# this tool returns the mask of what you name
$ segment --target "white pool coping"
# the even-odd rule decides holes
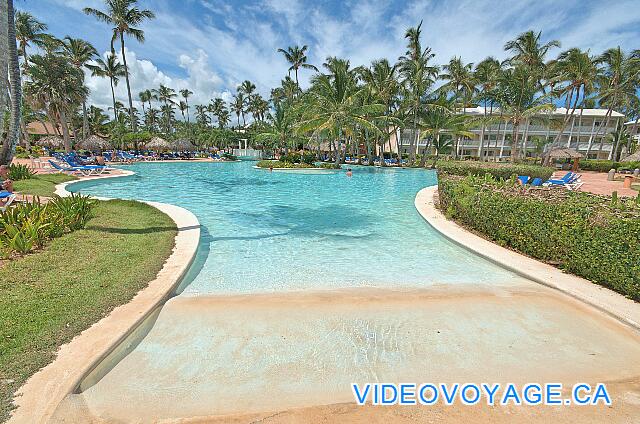
[[[557,268],[500,246],[468,231],[453,221],[446,218],[442,212],[436,207],[437,186],[423,188],[415,197],[415,206],[422,217],[437,231],[457,244],[517,274],[536,282],[560,291],[593,307],[611,316],[636,330],[640,331],[640,303],[635,302],[614,291],[577,276],[566,273]]]
[[[8,422],[13,423],[44,423],[49,421],[62,400],[76,389],[82,380],[158,307],[164,304],[176,289],[187,272],[196,254],[200,237],[200,223],[193,213],[179,206],[156,202],[143,202],[156,208],[168,215],[176,224],[178,230],[173,251],[154,280],[138,293],[127,303],[117,307],[108,315],[78,335],[70,342],[60,347],[55,360],[32,376],[27,381],[16,393],[15,403],[17,406]],[[71,195],[66,189],[68,185],[84,181],[130,176],[135,174],[131,171],[124,171],[118,174],[90,177],[57,185],[55,193],[63,197]]]

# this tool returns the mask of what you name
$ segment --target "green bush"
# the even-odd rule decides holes
[[[289,152],[289,154],[281,155],[280,160],[281,162],[294,163],[305,163],[309,165],[313,165],[316,160],[316,155],[312,152],[306,152],[302,155],[297,152]]]
[[[613,169],[633,169],[640,168],[640,162],[617,162],[605,160],[580,160],[580,169],[587,171],[607,172]]]
[[[14,181],[18,181],[32,178],[35,174],[28,166],[21,164],[11,164],[9,167],[8,178]]]
[[[261,168],[292,168],[290,169],[297,168],[314,168],[314,164],[298,163],[286,162],[282,161],[268,160],[262,160],[257,163],[257,166]]]
[[[238,160],[237,156],[234,155],[229,153],[223,153],[222,156],[225,160],[233,161],[237,161]]]
[[[322,162],[324,163],[320,163],[318,167],[324,169],[340,169],[342,168],[340,164],[336,164],[332,162]]]
[[[8,257],[15,253],[20,254],[25,254],[44,246],[46,241],[61,236],[65,233],[83,228],[88,220],[92,215],[92,210],[95,202],[88,197],[75,194],[66,198],[54,197],[48,204],[42,204],[36,198],[31,202],[21,203],[0,213],[0,256]]]
[[[514,175],[523,175],[546,180],[553,174],[554,168],[531,165],[517,164],[506,164],[472,161],[438,161],[436,166],[439,171],[453,175],[464,176],[471,175],[480,176],[488,174],[496,178],[505,180],[510,178]]]
[[[640,299],[640,205],[635,199],[615,200],[611,198],[564,190],[533,189],[525,191],[511,180],[499,181],[490,176],[461,178],[444,176],[439,179],[440,206],[448,216],[473,229],[486,235],[500,245],[507,246],[525,254],[558,266],[567,271],[612,289],[636,301]]]

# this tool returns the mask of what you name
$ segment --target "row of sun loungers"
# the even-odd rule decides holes
[[[532,179],[528,176],[518,176],[518,178],[522,184],[524,186],[528,185],[532,187],[563,187],[575,191],[579,189],[584,184],[580,179],[580,174],[569,172],[560,178],[552,178],[544,182],[543,182],[541,178],[536,178]]]

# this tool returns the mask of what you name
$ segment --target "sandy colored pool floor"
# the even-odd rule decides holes
[[[640,422],[640,335],[606,316],[540,285],[524,285],[513,287],[488,288],[484,286],[456,288],[449,285],[429,289],[405,291],[358,289],[311,293],[305,292],[271,295],[215,296],[180,296],[168,301],[148,334],[135,349],[98,382],[80,394],[69,396],[55,414],[60,422],[155,422],[202,418],[195,422],[435,422],[445,417],[452,422],[563,422],[635,422]],[[442,406],[428,407],[356,407],[350,385],[355,382],[515,383],[540,382],[562,382],[568,387],[577,382],[607,382],[615,404],[611,407],[538,408]]]

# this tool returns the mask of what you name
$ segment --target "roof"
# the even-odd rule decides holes
[[[549,157],[554,158],[577,159],[581,158],[584,156],[578,152],[574,149],[568,148],[557,148],[552,150],[548,153]]]
[[[38,121],[34,121],[27,124],[26,128],[28,134],[41,135],[46,135],[48,134],[53,135],[57,135],[53,125],[47,121],[42,123]],[[58,125],[58,129],[61,133],[61,130]]]
[[[608,109],[586,109],[586,108],[582,110],[582,116],[598,116],[605,117],[607,113]],[[479,107],[467,108],[465,110],[467,114],[484,114],[484,106],[477,106]],[[561,107],[554,110],[553,115],[561,116],[566,114],[567,110],[566,108]],[[624,115],[615,111],[611,111],[611,117],[624,117]],[[578,116],[580,113],[580,109],[575,109],[574,115]],[[494,107],[493,113],[499,113],[500,109]]]

